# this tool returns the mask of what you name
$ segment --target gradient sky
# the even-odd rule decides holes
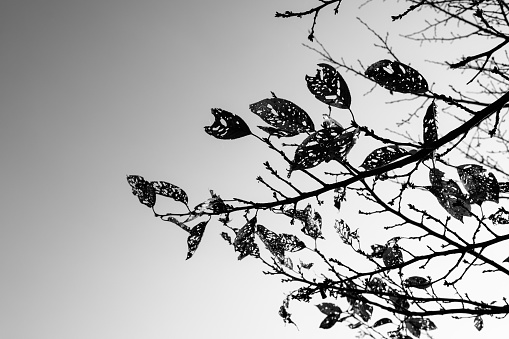
[[[327,331],[317,329],[322,317],[312,304],[297,306],[292,311],[301,331],[284,324],[276,313],[287,289],[277,279],[263,276],[260,265],[249,258],[241,262],[219,236],[221,228],[211,222],[201,245],[192,260],[185,261],[187,234],[175,226],[158,220],[132,196],[124,176],[137,173],[150,180],[166,180],[186,189],[192,206],[206,199],[210,188],[225,197],[237,196],[262,197],[264,193],[253,179],[262,172],[265,149],[250,137],[233,142],[214,140],[202,130],[213,121],[209,108],[218,107],[240,114],[252,127],[261,122],[247,110],[249,104],[270,96],[271,91],[300,105],[311,113],[316,125],[325,109],[308,94],[303,75],[313,73],[320,57],[304,47],[311,19],[293,20],[274,19],[275,10],[299,9],[295,1],[183,0],[86,0],[4,0],[0,2],[0,137],[2,204],[0,219],[0,338],[16,339],[155,338],[322,338],[353,337],[354,333],[339,326]],[[360,14],[379,29],[390,25],[390,13],[374,3],[358,10],[354,1],[345,1],[339,16],[324,13],[315,33],[336,56],[371,61],[386,57],[383,51],[374,48],[369,34],[354,18]],[[391,120],[382,114],[389,110],[366,101],[362,95],[372,85],[361,83],[350,86],[361,121],[379,124]],[[471,323],[456,322],[434,337],[438,339],[466,333],[470,339],[477,336]],[[491,323],[487,318],[483,337],[495,332],[508,322]],[[415,55],[415,49],[402,47],[398,52],[408,59]],[[352,85],[357,80],[348,73],[344,78]],[[337,119],[348,123],[348,115]]]

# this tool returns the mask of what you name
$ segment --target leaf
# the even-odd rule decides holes
[[[315,239],[319,238],[322,234],[321,230],[322,224],[322,218],[318,212],[314,212],[310,204],[308,204],[305,210],[306,214],[306,219],[302,221],[304,222],[304,226],[301,230],[303,233]]]
[[[185,191],[177,186],[167,182],[161,181],[152,181],[151,184],[154,189],[155,193],[156,194],[174,199],[176,201],[184,203],[186,206],[188,203],[188,197]]]
[[[474,325],[477,330],[480,331],[483,329],[483,325],[484,326],[482,317],[479,315],[477,315],[474,319]]]
[[[370,256],[376,258],[383,258],[383,255],[387,248],[388,247],[384,245],[374,244],[376,245],[371,245],[372,253]]]
[[[385,60],[381,60],[369,66],[366,70],[365,75],[379,85],[391,91],[406,93],[415,93],[413,94],[428,92],[428,84],[422,75],[417,71],[409,66],[396,61]]]
[[[388,323],[392,323],[392,320],[388,318],[383,318],[381,319],[380,319],[373,324],[373,327],[377,327]]]
[[[279,235],[273,232],[262,225],[256,225],[256,232],[266,247],[273,255],[279,259],[283,259],[285,250],[280,238]]]
[[[339,319],[340,315],[338,314],[329,314],[324,318],[319,327],[323,329],[328,329],[335,325]]]
[[[230,235],[228,233],[224,232],[223,233],[222,231],[221,236],[229,245],[232,245],[232,241]]]
[[[345,220],[336,220],[334,227],[336,231],[339,235],[343,243],[350,245],[352,244],[352,239],[358,240],[358,236],[357,231],[351,232],[350,227],[343,221]]]
[[[297,170],[308,169],[316,166],[323,162],[328,162],[332,160],[342,161],[345,160],[346,156],[355,143],[358,135],[358,130],[344,133],[342,129],[337,127],[322,129],[310,135],[298,146],[292,163],[290,168],[290,172]]]
[[[240,253],[238,259],[241,260],[247,256],[252,255],[250,256],[259,257],[259,249],[258,245],[254,242],[255,236],[254,238],[255,232],[257,219],[258,218],[254,217],[245,224],[237,233],[234,242],[233,241],[235,251]]]
[[[471,216],[471,208],[470,204],[459,187],[459,185],[454,181],[449,179],[448,181],[443,180],[443,172],[434,168],[430,172],[430,181],[433,186],[424,187],[427,189],[434,195],[442,206],[450,215],[463,222],[463,216]]]
[[[228,212],[228,211],[231,206],[225,204],[223,200],[221,199],[219,195],[215,194],[211,189],[210,191],[211,197],[205,201],[197,205],[192,212],[191,220],[206,213],[211,214],[219,214]]]
[[[243,137],[252,134],[247,124],[238,116],[232,113],[222,109],[218,108],[212,108],[211,111],[215,118],[214,123],[210,126],[205,126],[205,132],[214,137],[218,139],[235,139]]]
[[[339,315],[342,311],[339,306],[336,305],[332,303],[324,302],[326,303],[323,303],[316,305],[319,310],[324,314],[326,315],[337,314]]]
[[[373,310],[373,306],[372,306],[365,302],[361,300],[356,300],[353,306],[353,308],[354,312],[360,316],[366,323],[370,320]]]
[[[392,267],[402,263],[403,262],[403,258],[402,253],[398,245],[393,245],[395,246],[387,247],[385,250],[382,257],[384,263],[386,267]]]
[[[354,324],[350,324],[347,326],[351,329],[355,329],[358,328],[363,324],[360,322],[358,322]]]
[[[407,287],[419,288],[420,289],[425,289],[431,286],[431,283],[429,279],[423,277],[417,276],[413,276],[408,278],[404,281],[404,285]]]
[[[334,190],[334,206],[339,210],[340,210],[341,204],[344,201],[346,201],[346,197],[345,199],[346,193],[346,188],[344,187],[340,187],[335,189]]]
[[[141,176],[135,175],[128,175],[127,180],[132,189],[133,195],[137,196],[140,202],[141,203],[151,208],[155,205],[156,199],[156,194],[154,189],[152,185],[148,182]]]
[[[410,306],[410,305],[407,299],[400,295],[395,292],[396,291],[391,290],[390,292],[394,294],[389,295],[389,298],[392,303],[396,309],[401,310],[407,310]]]
[[[502,207],[500,207],[496,212],[489,216],[489,219],[495,224],[509,224],[509,211],[506,210]]]
[[[499,183],[499,185],[500,193],[508,193],[509,191],[509,182],[503,182]]]
[[[467,164],[456,167],[458,174],[462,183],[469,194],[469,199],[471,203],[477,204],[481,205],[483,201],[492,201],[498,203],[499,199],[499,192],[500,190],[498,182],[492,172],[486,174],[486,169],[480,165],[472,164]]]
[[[347,85],[345,81],[336,69],[330,65],[324,63],[320,63],[315,77],[313,77],[306,75],[305,78],[309,90],[317,99],[324,103],[341,109],[345,108],[348,109],[351,104],[351,96]]]
[[[291,314],[289,313],[288,312],[287,307],[284,306],[286,305],[282,305],[279,310],[278,314],[283,318],[284,323],[295,324],[292,320],[291,318]]]
[[[173,223],[180,227],[184,230],[190,233],[191,232],[191,228],[178,220],[176,218],[169,216],[167,217],[166,217],[165,221],[168,221]]]
[[[420,327],[420,323],[417,321],[413,322],[414,318],[409,318],[405,320],[406,329],[407,328],[411,334],[418,338],[420,337],[421,331]]]
[[[293,136],[301,133],[314,131],[314,125],[308,114],[302,109],[291,101],[279,98],[268,98],[252,104],[249,107],[252,112],[256,114],[275,129],[270,131],[281,133],[279,136]]]
[[[434,142],[438,139],[438,130],[436,116],[436,105],[433,99],[433,101],[428,108],[424,117],[423,122],[423,132],[424,146],[428,145]]]
[[[191,229],[190,234],[187,240],[188,246],[188,251],[187,255],[186,260],[190,259],[194,254],[200,243],[208,221],[204,221],[195,226]]]
[[[385,292],[387,287],[385,282],[381,279],[377,277],[374,277],[366,281],[366,287],[370,290],[376,292]]]
[[[292,252],[296,252],[301,250],[305,248],[306,246],[297,236],[290,234],[286,234],[284,233],[280,235],[280,240],[283,246],[285,251]]]
[[[383,166],[395,160],[404,156],[408,155],[408,152],[394,145],[383,147],[375,150],[369,154],[360,166],[366,170],[369,170]]]

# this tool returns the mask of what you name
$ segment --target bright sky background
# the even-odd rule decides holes
[[[131,193],[124,176],[137,173],[150,180],[166,180],[186,189],[192,206],[206,199],[211,188],[222,196],[267,197],[253,179],[262,172],[266,150],[251,137],[235,141],[218,141],[205,134],[202,127],[212,123],[211,107],[220,107],[240,115],[253,127],[262,122],[248,111],[249,104],[270,96],[270,91],[295,102],[308,111],[318,125],[325,110],[307,91],[303,75],[313,73],[320,56],[303,47],[312,19],[274,19],[276,10],[301,9],[314,1],[164,0],[79,0],[4,0],[0,2],[0,146],[1,159],[0,270],[0,339],[163,338],[347,338],[355,335],[338,324],[328,332],[317,328],[323,317],[312,304],[293,307],[292,311],[301,331],[283,324],[277,313],[287,287],[261,273],[261,265],[248,258],[241,262],[219,236],[219,223],[210,222],[201,245],[192,260],[185,261],[187,234],[173,225],[156,219]],[[387,56],[372,46],[371,34],[354,19],[360,15],[382,33],[392,24],[385,4],[371,3],[359,11],[357,1],[345,1],[337,17],[325,12],[320,18],[316,34],[334,55],[355,62],[358,57],[368,63]],[[402,118],[382,105],[361,95],[371,86],[345,74],[353,95],[353,107],[361,123],[381,124]],[[469,338],[493,336],[508,321],[492,322],[485,318],[486,328],[478,335],[471,322],[454,322],[433,338],[440,339],[463,333]],[[401,45],[398,53],[418,67],[423,51]],[[337,116],[338,121],[348,122],[349,116]]]

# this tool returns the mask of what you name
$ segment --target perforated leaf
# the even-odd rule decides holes
[[[280,235],[280,240],[283,245],[284,249],[289,252],[296,252],[301,250],[305,248],[306,246],[297,236],[290,234],[286,234],[284,233]]]
[[[339,235],[342,241],[346,244],[351,245],[353,240],[358,240],[358,236],[357,231],[352,232],[349,226],[343,221],[345,220],[336,220],[334,226],[334,227],[336,231]]]
[[[308,88],[313,95],[319,100],[331,106],[343,109],[344,108],[348,109],[351,104],[351,94],[345,81],[336,69],[330,65],[324,63],[320,63],[315,77],[305,76]]]
[[[127,180],[132,189],[133,195],[137,196],[140,202],[141,203],[151,208],[155,205],[156,199],[156,194],[154,189],[150,182],[146,181],[142,176],[136,175],[128,175]]]
[[[479,165],[475,164],[467,164],[456,167],[461,181],[468,193],[470,202],[476,204],[481,204],[485,201],[499,202],[499,184],[492,172],[486,174],[486,169]]]
[[[377,277],[374,277],[366,281],[366,286],[369,290],[377,292],[382,292],[386,291],[387,286],[385,282],[381,279]]]
[[[437,199],[442,206],[450,215],[463,222],[463,216],[471,216],[471,208],[470,204],[456,182],[450,179],[446,181],[443,179],[444,173],[437,169],[430,169],[430,180],[432,186],[426,187]]]
[[[341,187],[334,189],[334,205],[339,211],[341,207],[341,203],[346,200],[346,188],[344,187]]]
[[[319,310],[324,314],[328,315],[333,314],[340,314],[342,311],[340,307],[332,303],[326,302],[324,303],[323,303],[316,305]]]
[[[420,323],[418,320],[414,321],[415,318],[407,318],[405,322],[406,327],[411,334],[416,337],[419,338],[421,333]]]
[[[224,203],[220,196],[216,194],[211,190],[210,191],[211,197],[205,201],[197,205],[192,212],[192,216],[191,220],[195,218],[204,214],[214,214],[225,213],[229,210],[230,206]]]
[[[314,133],[307,137],[298,147],[295,153],[294,160],[291,166],[290,171],[306,169],[314,167],[323,162],[328,162],[332,160],[343,161],[348,153],[355,143],[358,135],[357,130],[343,133],[342,129],[338,128],[325,128]]]
[[[393,245],[395,246],[387,247],[385,250],[382,256],[383,261],[386,267],[392,267],[402,263],[403,262],[403,258],[402,253],[398,245]]]
[[[161,181],[152,181],[151,184],[154,189],[155,194],[171,198],[175,200],[183,203],[187,205],[188,201],[188,197],[185,191],[173,184],[167,182]]]
[[[314,126],[313,122],[307,113],[301,108],[292,102],[281,98],[268,98],[252,104],[249,107],[251,111],[259,116],[267,123],[272,126],[276,130],[267,130],[272,134],[279,133],[279,136],[293,136],[305,132],[310,132],[314,131]]]
[[[477,315],[474,319],[474,325],[477,330],[480,331],[483,329],[483,325],[484,326],[482,317],[479,315]]]
[[[257,219],[254,217],[246,223],[237,233],[234,242],[233,241],[235,251],[240,253],[237,260],[241,260],[247,256],[251,255],[252,256],[259,257],[259,248],[255,241],[255,235],[256,225]]]
[[[352,306],[353,307],[353,311],[358,315],[366,322],[370,320],[373,310],[373,306],[361,300],[356,300]]]
[[[210,126],[206,126],[205,129],[206,133],[218,139],[235,139],[243,137],[252,134],[247,124],[238,116],[232,113],[222,109],[218,108],[212,108],[211,111],[215,118],[214,123]]]
[[[371,245],[372,253],[370,256],[372,257],[379,258],[383,258],[383,255],[387,248],[388,247],[384,245],[374,244],[375,245]]]
[[[508,193],[509,191],[509,182],[500,182],[499,185],[500,193]]]
[[[406,93],[425,93],[428,89],[428,84],[422,75],[417,71],[409,66],[396,61],[385,60],[381,60],[376,62],[368,67],[365,72],[366,76],[368,77],[379,85],[391,91]]]
[[[324,318],[319,327],[323,329],[328,329],[335,325],[338,321],[340,316],[339,314],[329,314]]]
[[[377,320],[373,325],[373,327],[377,327],[388,323],[392,323],[392,320],[388,318],[384,318]]]
[[[256,225],[256,232],[266,247],[275,257],[280,258],[284,258],[285,251],[284,246],[279,235],[273,232],[262,225]]]
[[[310,204],[308,204],[305,210],[306,214],[306,218],[303,222],[304,226],[301,230],[303,233],[315,239],[319,238],[322,234],[321,230],[322,224],[322,219],[319,213],[314,211],[313,210]]]
[[[431,283],[429,279],[423,277],[417,276],[413,276],[406,279],[405,278],[404,284],[406,287],[410,287],[422,289],[425,289],[431,286]]]
[[[489,216],[489,219],[495,224],[509,224],[509,211],[505,210],[503,207],[500,207],[497,211]]]
[[[434,101],[433,101],[428,108],[424,117],[423,122],[423,140],[425,146],[434,142],[438,139],[438,128],[436,114],[436,105]]]
[[[390,146],[382,147],[375,150],[369,154],[360,166],[366,170],[370,170],[375,168],[380,167],[389,163],[408,154],[408,152],[395,145]]]
[[[187,240],[188,246],[188,251],[187,255],[186,260],[190,259],[194,254],[200,243],[208,221],[204,221],[195,226],[191,229],[190,234]]]

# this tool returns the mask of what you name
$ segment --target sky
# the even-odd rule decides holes
[[[314,72],[321,57],[304,47],[311,19],[274,19],[275,11],[303,9],[314,1],[266,0],[253,1],[61,0],[4,0],[0,2],[0,154],[2,159],[0,233],[0,338],[18,339],[111,338],[310,338],[354,337],[354,333],[339,326],[327,331],[317,329],[322,317],[313,305],[298,305],[292,310],[300,331],[284,325],[277,313],[288,287],[261,273],[263,267],[249,257],[241,262],[219,236],[220,226],[211,222],[194,257],[186,262],[187,234],[177,227],[159,220],[132,195],[125,176],[138,173],[148,180],[166,180],[186,189],[192,206],[206,199],[211,189],[223,196],[268,197],[254,179],[262,173],[267,151],[252,137],[231,141],[214,140],[202,130],[214,120],[209,110],[217,106],[242,116],[252,127],[262,122],[248,110],[249,104],[270,96],[270,90],[308,110],[317,124],[326,110],[308,93],[303,76]],[[389,27],[391,11],[372,3],[359,9],[356,1],[345,1],[338,16],[325,12],[319,19],[315,35],[336,55],[354,63],[358,59],[375,61],[388,56],[374,47],[371,34],[354,18],[360,15],[377,29]],[[343,74],[353,93],[353,107],[360,121],[381,126],[401,119],[383,104],[387,97],[380,96],[367,100],[363,95],[372,85],[358,82],[351,74]],[[507,322],[486,320],[486,329],[478,335],[470,323],[453,322],[433,337],[439,339],[466,333],[470,339],[497,333]],[[406,59],[417,56],[415,47],[397,50]],[[345,115],[336,118],[346,124],[350,117]],[[420,57],[432,50],[421,50]]]

